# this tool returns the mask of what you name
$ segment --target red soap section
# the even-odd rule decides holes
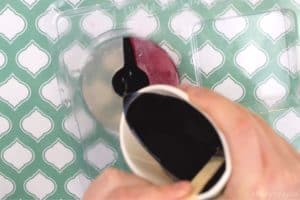
[[[164,84],[176,86],[178,85],[180,81],[176,66],[171,59],[167,53],[159,46],[152,42],[148,40],[144,40],[136,38],[131,38],[131,42],[135,52],[136,61],[139,68],[143,70],[147,75],[151,84]]]

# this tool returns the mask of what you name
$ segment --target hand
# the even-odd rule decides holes
[[[185,200],[186,198],[192,190],[191,185],[187,182],[181,182],[175,183],[171,185],[162,186],[158,186],[154,185],[149,182],[139,177],[111,168],[104,171],[104,173],[92,182],[84,196],[83,200]]]
[[[241,200],[248,199],[288,200],[289,199],[293,200],[300,199],[300,155],[283,139],[276,134],[261,118],[245,109],[241,106],[228,100],[223,97],[204,88],[185,86],[180,87],[187,93],[192,104],[200,110],[206,112],[214,122],[222,131],[225,137],[228,142],[231,155],[232,167],[232,174],[223,194],[219,199],[237,199]]]
[[[224,192],[218,199],[259,200],[293,200],[300,199],[300,155],[283,139],[274,133],[274,132],[261,118],[245,109],[241,106],[215,93],[203,88],[187,86],[182,86],[181,89],[185,91],[188,95],[192,104],[198,109],[206,113],[222,131],[225,137],[228,142],[231,155],[232,169],[232,173]],[[190,184],[183,182],[178,185],[171,185],[160,187],[154,185],[133,175],[131,175],[112,169],[105,172],[93,182],[84,197],[85,200],[103,199],[108,200],[125,200],[129,199],[146,200],[162,200],[184,199],[189,196],[191,189]]]

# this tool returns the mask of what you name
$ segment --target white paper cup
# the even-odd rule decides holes
[[[130,129],[126,121],[125,117],[123,112],[121,119],[120,126],[120,144],[122,153],[128,165],[133,172],[137,175],[146,179],[155,184],[161,185],[174,182],[174,181],[151,155],[147,151],[140,143]],[[222,132],[219,130],[205,113],[201,112],[211,123],[216,130],[220,138],[223,147],[225,159],[225,170],[223,174],[214,186],[211,187],[207,192],[201,193],[198,197],[199,200],[212,198],[218,195],[222,190],[225,186],[228,180],[232,170],[231,161],[229,151],[228,144]],[[178,98],[190,103],[189,99],[186,93],[174,87],[165,85],[153,85],[144,88],[138,91],[138,93],[147,93],[149,92]]]

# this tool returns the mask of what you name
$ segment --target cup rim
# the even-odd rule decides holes
[[[220,130],[206,113],[202,111],[198,111],[205,116],[215,129],[220,138],[224,150],[225,164],[225,170],[218,182],[207,191],[198,195],[199,200],[212,198],[219,194],[225,186],[228,181],[231,174],[232,168],[231,158],[229,150],[229,146],[222,131]],[[144,93],[148,92],[161,94],[168,95],[168,93],[185,101],[194,107],[190,102],[188,95],[183,91],[175,87],[166,85],[161,85],[152,85],[141,89],[136,93]],[[144,174],[131,159],[126,149],[126,144],[124,140],[124,136],[125,132],[124,130],[125,126],[128,126],[125,117],[124,113],[123,111],[121,118],[119,130],[120,134],[120,143],[121,151],[126,162],[131,170],[136,174],[142,177]]]

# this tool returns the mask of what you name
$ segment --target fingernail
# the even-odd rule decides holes
[[[175,194],[174,194],[176,198],[181,198],[186,196],[190,193],[192,189],[190,183],[188,182],[177,182],[179,183],[175,183],[172,187],[174,188]]]

